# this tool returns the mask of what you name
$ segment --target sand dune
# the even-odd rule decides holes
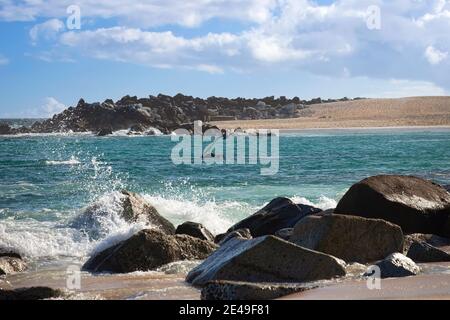
[[[333,128],[372,127],[421,126],[450,126],[450,97],[446,96],[444,97],[417,97],[393,99],[370,99],[312,105],[308,108],[310,111],[304,113],[305,115],[298,118],[286,119],[254,120],[245,120],[213,122],[221,128],[244,128],[290,129]]]

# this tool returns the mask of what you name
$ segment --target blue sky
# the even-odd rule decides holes
[[[298,96],[306,99],[315,97],[336,98],[345,96],[390,97],[429,95],[448,95],[450,91],[450,0],[399,0],[393,1],[371,0],[312,1],[304,0],[151,0],[143,1],[111,0],[107,1],[81,0],[76,1],[56,0],[0,0],[0,86],[1,90],[0,117],[35,117],[48,116],[76,103],[81,96],[91,102],[110,98],[117,99],[126,94],[142,96],[160,93],[172,94],[181,93],[197,96],[260,97],[274,95]],[[71,29],[72,16],[66,10],[73,5],[80,10],[80,29]]]

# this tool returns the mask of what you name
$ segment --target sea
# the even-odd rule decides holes
[[[176,143],[171,136],[129,136],[124,132],[118,132],[111,136],[98,137],[91,133],[41,134],[27,134],[15,136],[0,136],[0,247],[10,247],[20,251],[32,265],[38,268],[61,261],[83,263],[94,253],[116,243],[149,226],[124,221],[119,214],[121,196],[120,191],[124,189],[138,193],[151,203],[161,214],[176,225],[186,221],[200,222],[216,234],[226,231],[230,226],[258,210],[275,197],[284,196],[298,203],[311,205],[324,209],[334,208],[339,200],[352,184],[372,175],[385,174],[415,175],[443,184],[450,184],[450,128],[376,128],[370,129],[329,129],[281,131],[279,138],[279,169],[275,175],[261,175],[261,164],[173,164],[171,153]],[[82,224],[80,217],[93,204],[104,213],[91,225]]]

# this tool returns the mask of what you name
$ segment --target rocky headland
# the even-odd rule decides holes
[[[308,100],[302,100],[297,97],[290,99],[282,96],[277,98],[273,96],[258,99],[211,97],[205,99],[179,94],[172,96],[161,94],[144,98],[139,98],[135,96],[125,96],[117,101],[108,99],[103,102],[87,103],[84,99],[80,99],[76,106],[72,106],[49,119],[37,121],[30,125],[14,128],[6,123],[0,123],[0,135],[8,135],[30,133],[81,132],[93,132],[102,136],[107,135],[119,130],[129,130],[129,134],[155,134],[155,129],[165,134],[169,133],[178,128],[190,128],[192,123],[197,120],[207,122],[237,120],[282,119],[306,116],[310,113],[309,106],[315,104],[328,103],[340,101],[351,101],[347,98],[336,100],[323,100],[319,98]]]

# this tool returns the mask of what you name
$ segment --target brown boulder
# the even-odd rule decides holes
[[[146,229],[137,233],[130,238],[93,256],[87,261],[83,267],[84,270],[96,272],[104,272],[125,273],[137,271],[145,271],[154,269],[175,261],[188,260],[204,259],[214,251],[217,247],[214,243],[202,240],[185,235],[168,235],[160,230],[152,229]]]
[[[342,198],[339,202],[334,212],[338,214],[362,216],[368,218],[376,218],[389,221],[400,226],[404,233],[427,233],[450,237],[450,194],[443,187],[432,182],[419,178],[411,176],[388,175],[372,176],[353,185]]]
[[[392,253],[401,251],[403,247],[403,236],[401,228],[391,223],[377,219],[368,219],[354,216],[334,215],[325,215],[323,216],[312,216],[306,217],[298,222],[295,227],[289,240],[290,241],[300,246],[329,254],[349,262],[353,262],[366,263],[383,259]]]

